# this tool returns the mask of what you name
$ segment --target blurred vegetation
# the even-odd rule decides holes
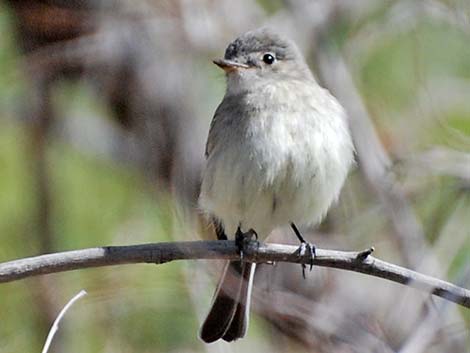
[[[424,18],[409,29],[398,28],[378,37],[377,42],[347,61],[382,140],[400,170],[405,157],[414,157],[436,146],[470,153],[470,58],[469,33],[448,23]],[[208,302],[212,288],[193,289],[207,298],[195,303],[190,287],[200,278],[194,274],[203,268],[203,264],[186,262],[156,266],[140,265],[78,271],[48,276],[49,296],[58,309],[83,287],[90,293],[67,314],[54,343],[63,352],[195,352],[207,350],[196,338],[199,311],[194,306]],[[177,202],[172,197],[171,192],[150,179],[135,165],[82,150],[53,133],[47,143],[47,157],[50,174],[52,204],[51,223],[55,249],[63,250],[117,244],[127,244],[184,239],[187,233],[194,239],[198,236],[186,228],[179,216]],[[11,8],[2,3],[0,11],[0,261],[36,255],[39,251],[34,219],[37,203],[27,123],[24,119],[28,82],[21,70],[22,59]],[[425,174],[410,182],[406,169],[400,178],[420,219],[431,244],[437,244],[444,232],[461,232],[465,240],[451,259],[437,249],[442,261],[449,262],[448,279],[460,283],[470,267],[470,202],[469,183],[448,175]],[[35,299],[38,295],[37,278],[0,285],[0,352],[38,352],[44,341],[46,332],[37,329],[39,310]],[[72,114],[110,120],[109,111],[85,82],[72,83],[66,80],[54,89],[54,105],[61,120]],[[342,50],[357,33],[371,22],[380,23],[386,12],[386,6],[350,23],[346,17],[338,22],[330,38]],[[236,344],[249,351],[268,351],[273,347],[262,343],[270,330],[256,315],[247,340]],[[465,83],[467,91],[446,91],[449,97],[467,95],[453,104],[432,106],[435,86],[450,79]],[[200,66],[207,81],[198,84],[212,92],[224,82],[209,66]],[[206,129],[215,106],[212,95],[197,108]],[[262,1],[264,16],[274,16],[283,9],[282,2]],[[359,220],[345,221],[340,230],[357,234]],[[382,226],[372,226],[378,219],[363,217],[371,223],[361,225],[360,230],[382,230]],[[208,63],[215,50],[220,54],[225,49],[222,45],[205,53]],[[344,199],[356,198],[352,181]],[[469,311],[461,310],[467,321],[467,333],[470,326]],[[340,205],[338,213],[344,217],[349,214]],[[387,258],[386,246],[382,246],[380,255]],[[260,337],[255,343],[246,342],[253,337]],[[360,204],[361,211],[372,206]],[[358,204],[365,196],[357,194]],[[227,38],[239,34],[233,30]],[[427,93],[431,100],[423,100]],[[240,33],[250,28],[239,28]]]

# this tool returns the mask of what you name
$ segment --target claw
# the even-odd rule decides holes
[[[259,247],[258,236],[257,232],[253,229],[251,228],[245,233],[243,233],[240,226],[239,226],[235,234],[235,243],[237,247],[239,255],[240,255],[240,261],[243,261],[244,257],[244,251],[247,247],[254,236],[255,237],[257,246]]]
[[[235,243],[238,249],[238,252],[240,256],[240,260],[243,261],[243,256],[244,240],[245,236],[243,232],[241,231],[240,227],[238,227],[235,236]]]
[[[314,245],[306,242],[302,243],[299,248],[299,257],[303,257],[304,256],[308,253],[310,257],[309,266],[309,271],[312,271],[316,254],[316,249]],[[307,267],[308,266],[304,263],[301,264],[302,270],[302,275],[305,280],[306,276],[305,271]]]
[[[258,235],[256,231],[254,229],[250,228],[246,233],[242,233],[243,235],[244,241],[247,242],[253,239],[253,235],[257,241],[258,239]]]
[[[316,249],[314,245],[307,242],[305,240],[294,223],[291,223],[291,226],[294,232],[301,243],[299,249],[299,257],[301,257],[305,256],[305,255],[308,250],[309,256],[310,254],[309,270],[312,271],[316,254]],[[305,272],[306,266],[303,262],[301,265],[302,269],[302,275],[305,280],[306,277]]]
[[[309,249],[310,257],[310,269],[308,270],[312,271],[314,263],[314,260],[316,256],[316,249],[315,245],[308,243],[307,248]]]
[[[307,244],[306,242],[302,242],[299,247],[299,257],[303,257],[304,256],[306,252]],[[304,279],[306,279],[305,268],[306,270],[306,266],[303,262],[301,265],[302,273],[303,280]]]

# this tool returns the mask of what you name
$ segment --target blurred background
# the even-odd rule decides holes
[[[225,76],[210,60],[223,55],[227,43],[245,31],[267,25],[296,40],[320,83],[332,91],[348,111],[358,159],[339,200],[320,227],[303,230],[311,242],[326,249],[361,250],[373,245],[378,257],[470,288],[470,3],[466,0],[283,0],[198,0],[93,0],[5,0],[0,2],[0,262],[39,254],[88,247],[199,239],[207,228],[198,224],[197,199],[200,174],[204,161],[204,145],[212,115],[225,90]],[[250,331],[244,341],[203,345],[197,337],[198,326],[209,307],[218,263],[185,261],[156,266],[136,265],[84,270],[38,277],[0,285],[0,352],[39,352],[55,316],[67,301],[82,288],[90,293],[68,312],[51,347],[51,352],[381,352],[468,352],[470,344],[470,311],[417,291],[379,279],[331,269],[315,268],[303,281],[299,265],[263,265],[256,278]],[[288,230],[279,229],[269,240],[296,244],[296,240]]]

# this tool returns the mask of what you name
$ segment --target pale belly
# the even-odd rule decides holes
[[[328,127],[321,129],[316,126],[303,126],[303,130],[294,134],[284,125],[269,129],[267,133],[244,140],[227,141],[227,145],[232,147],[218,150],[209,159],[203,181],[200,204],[205,211],[217,217],[223,222],[227,235],[232,236],[239,224],[244,232],[252,228],[264,239],[274,228],[294,222],[298,225],[306,225],[318,223],[325,214],[331,204],[338,196],[352,160],[351,143],[335,130]]]

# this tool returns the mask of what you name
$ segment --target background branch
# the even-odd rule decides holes
[[[44,255],[11,261],[0,264],[0,282],[8,282],[31,276],[94,267],[136,263],[151,263],[160,264],[174,260],[215,259],[235,260],[240,258],[234,241],[192,241],[190,242],[177,242],[92,248]],[[348,252],[332,250],[317,249],[314,264],[318,266],[335,268],[358,272],[385,279],[410,286],[470,308],[470,291],[447,282],[380,260],[369,255],[371,250],[360,252]],[[297,246],[274,244],[259,244],[251,241],[247,246],[244,256],[246,260],[259,263],[272,262],[309,263],[310,259],[308,255],[299,256]]]

